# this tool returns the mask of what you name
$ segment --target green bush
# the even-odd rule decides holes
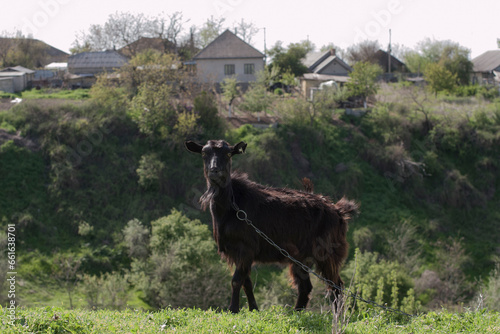
[[[152,222],[152,229],[149,246],[152,255],[146,260],[138,259],[133,261],[131,277],[138,287],[142,289],[149,304],[158,307],[196,307],[205,309],[226,307],[230,293],[229,287],[230,279],[226,267],[220,260],[208,227],[197,220],[191,220],[180,212],[174,209],[169,216],[161,218]]]
[[[411,301],[412,296],[414,296],[413,283],[406,269],[396,262],[383,259],[378,253],[364,252],[356,251],[355,258],[348,262],[343,272],[344,281],[349,282],[349,278],[353,278],[353,283],[349,289],[351,293],[358,293],[362,298],[375,301],[379,304],[386,304],[394,308],[398,308],[403,305],[403,301],[406,303],[405,308],[417,307],[417,304],[412,305],[408,305]],[[370,305],[359,301],[356,306],[359,311],[366,311],[369,309]],[[412,312],[417,311],[414,309],[408,311]]]
[[[494,268],[490,273],[488,277],[483,281],[478,292],[476,296],[476,301],[478,301],[477,308],[486,308],[491,311],[495,311],[500,312],[500,262],[497,262]]]

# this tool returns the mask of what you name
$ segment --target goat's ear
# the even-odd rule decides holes
[[[186,149],[191,152],[195,153],[199,153],[200,154],[202,150],[203,146],[192,141],[186,141],[185,144]]]
[[[241,142],[233,146],[233,149],[231,153],[232,155],[244,153],[247,146],[248,145],[244,142]]]

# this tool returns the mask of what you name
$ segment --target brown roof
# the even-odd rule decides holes
[[[213,59],[236,58],[263,58],[265,55],[238,37],[231,31],[227,30],[220,35],[213,41],[198,53],[193,59]]]
[[[500,71],[500,50],[491,50],[493,51],[488,51],[471,60],[474,66],[473,69],[474,72],[490,72],[494,70]]]

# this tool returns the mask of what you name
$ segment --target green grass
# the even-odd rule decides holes
[[[0,92],[0,99],[12,99],[18,97],[24,99],[62,99],[77,100],[81,100],[89,98],[89,89],[77,89],[73,90],[56,88],[44,88],[39,90],[35,89],[28,90],[18,93],[10,93]]]
[[[0,329],[2,333],[169,333],[332,333],[332,317],[330,313],[295,312],[289,309],[276,307],[266,311],[256,312],[243,311],[236,315],[212,310],[186,309],[166,309],[156,312],[146,312],[129,309],[121,312],[110,310],[66,310],[54,307],[18,309],[14,320],[10,324],[9,310],[0,307],[2,318]],[[428,313],[411,319],[395,320],[383,313],[368,317],[353,319],[347,326],[345,333],[498,333],[500,329],[500,314],[496,312],[473,312],[453,313],[446,311]]]
[[[89,89],[77,89],[73,90],[63,89],[41,89],[39,90],[33,89],[22,92],[21,97],[24,99],[63,99],[78,100],[85,99],[89,97]]]

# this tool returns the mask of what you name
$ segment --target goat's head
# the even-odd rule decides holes
[[[201,154],[204,164],[204,173],[208,183],[213,186],[223,187],[227,186],[230,181],[231,169],[231,157],[236,154],[244,153],[247,145],[246,143],[241,142],[233,146],[229,145],[226,141],[220,140],[209,140],[206,145],[201,145],[191,141],[185,142],[185,145],[188,150],[195,153]]]

